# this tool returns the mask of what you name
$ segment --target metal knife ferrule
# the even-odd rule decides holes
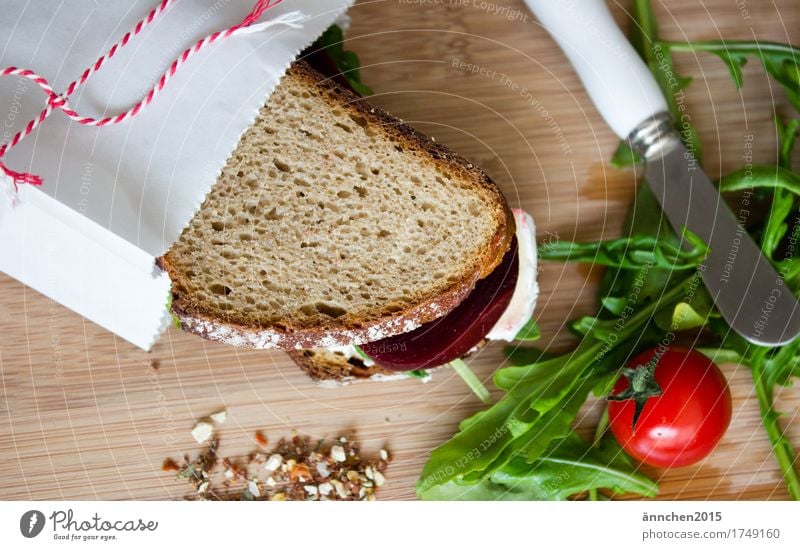
[[[638,153],[646,159],[660,153],[680,143],[680,136],[675,128],[670,112],[664,111],[655,114],[638,125],[630,134],[628,138],[630,144],[634,151]]]

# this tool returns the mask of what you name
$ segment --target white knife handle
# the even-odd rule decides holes
[[[626,139],[638,125],[656,114],[667,110],[667,105],[658,85],[645,64],[616,24],[603,0],[524,0],[542,25],[547,29],[568,57],[601,115],[619,137]]]

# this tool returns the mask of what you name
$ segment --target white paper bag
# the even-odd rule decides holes
[[[10,169],[40,175],[45,183],[39,188],[22,185],[13,201],[1,195],[12,193],[5,181],[0,196],[0,270],[144,349],[149,349],[170,320],[165,307],[169,290],[169,279],[154,266],[154,259],[168,249],[199,207],[238,141],[292,60],[343,12],[354,0],[285,0],[262,15],[261,22],[298,10],[305,16],[299,29],[281,25],[220,41],[204,48],[177,72],[153,103],[132,119],[117,125],[98,128],[77,124],[58,110],[2,159]],[[48,79],[59,93],[154,8],[158,1],[65,0],[57,3],[4,0],[0,13],[0,69],[9,66],[28,68]],[[176,57],[201,38],[239,23],[253,8],[252,0],[176,0],[69,98],[71,107],[85,116],[100,117],[125,111],[140,101]],[[16,77],[0,77],[0,140],[5,143],[45,107],[47,97],[34,83]]]

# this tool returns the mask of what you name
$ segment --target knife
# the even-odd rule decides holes
[[[616,24],[603,0],[524,0],[566,54],[595,105],[606,122],[620,138],[627,139],[645,160],[645,178],[673,228],[680,235],[685,227],[703,240],[711,249],[700,268],[703,281],[721,315],[735,332],[754,344],[776,346],[791,342],[800,332],[800,307],[781,276],[766,259],[682,142],[669,113],[664,97],[651,73]],[[747,211],[741,211],[739,217],[746,217]]]

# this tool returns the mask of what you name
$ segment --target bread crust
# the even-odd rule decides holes
[[[346,357],[334,355],[332,353],[322,354],[315,350],[298,350],[287,352],[290,357],[309,377],[318,382],[329,381],[344,384],[356,380],[367,380],[382,377],[390,377],[398,373],[379,367],[378,365],[365,366],[361,360],[350,360]]]
[[[403,380],[409,378],[406,374],[386,369],[376,365],[367,366],[358,358],[349,359],[343,355],[339,355],[327,350],[300,350],[287,352],[290,358],[313,380],[327,386],[338,386],[360,381],[386,381]],[[489,342],[484,338],[464,358],[468,357],[484,347]],[[441,367],[436,367],[425,370],[429,373],[437,370]]]
[[[303,62],[297,62],[288,69],[293,78],[302,79],[308,87],[322,90],[320,96],[334,108],[344,109],[356,116],[362,116],[380,128],[385,134],[415,153],[423,155],[433,163],[443,163],[460,177],[473,183],[479,191],[489,195],[495,207],[496,230],[486,250],[460,281],[455,282],[436,296],[426,298],[414,305],[397,312],[383,314],[377,317],[353,320],[331,319],[327,327],[290,325],[278,326],[248,326],[228,320],[218,314],[205,311],[181,292],[181,274],[171,265],[169,252],[157,260],[157,265],[168,273],[173,283],[172,312],[180,321],[182,329],[208,339],[238,346],[260,349],[275,348],[290,350],[330,347],[370,342],[411,331],[446,314],[458,305],[470,292],[478,280],[490,274],[501,261],[509,246],[515,230],[513,216],[502,193],[483,171],[443,146],[433,141],[383,110],[368,104],[364,99],[315,71]]]

